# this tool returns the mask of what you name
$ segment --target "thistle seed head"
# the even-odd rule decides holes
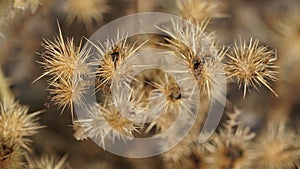
[[[37,112],[29,114],[28,113],[28,107],[26,106],[22,106],[17,103],[14,103],[10,105],[6,105],[5,103],[1,103],[0,108],[0,139],[3,144],[9,147],[13,147],[16,144],[28,150],[30,150],[29,146],[27,145],[32,141],[26,137],[28,137],[33,135],[37,133],[37,130],[43,128],[43,126],[40,126],[38,122],[37,122],[39,118],[37,117],[41,112]]]
[[[255,87],[253,88],[258,89],[257,85],[263,85],[269,89],[273,93],[277,96],[275,92],[271,87],[268,80],[275,81],[276,79],[276,73],[278,72],[273,69],[277,68],[274,64],[277,58],[276,54],[273,50],[269,50],[266,46],[259,46],[259,41],[257,40],[250,39],[249,43],[240,40],[240,43],[235,42],[232,53],[227,55],[229,59],[226,64],[226,68],[229,78],[236,80],[240,88],[243,87],[244,93],[244,97],[246,96],[247,90],[250,86]]]
[[[91,30],[93,21],[95,21],[99,22],[103,20],[103,13],[105,13],[109,11],[109,7],[107,4],[106,0],[84,0],[86,1],[78,0],[67,0],[66,3],[65,9],[67,13],[67,17],[66,20],[68,24],[70,24],[76,20],[76,21],[83,22],[87,30]]]

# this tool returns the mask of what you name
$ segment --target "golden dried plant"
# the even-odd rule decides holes
[[[226,69],[228,73],[228,78],[232,78],[238,82],[239,88],[243,88],[243,94],[245,98],[248,89],[251,86],[258,90],[258,86],[263,85],[269,89],[273,93],[277,96],[276,92],[272,89],[269,83],[269,80],[274,81],[276,80],[277,71],[273,70],[278,67],[274,65],[277,58],[276,54],[273,50],[269,50],[267,46],[260,46],[258,40],[249,39],[251,40],[248,42],[240,40],[239,45],[236,41],[234,44],[232,53],[227,54],[229,60],[227,61],[226,65]]]
[[[34,82],[45,76],[49,76],[49,85],[48,90],[52,96],[51,101],[57,105],[62,108],[62,112],[68,105],[71,111],[72,121],[74,120],[73,109],[74,104],[81,106],[83,102],[83,98],[82,95],[87,92],[87,88],[88,82],[84,80],[90,74],[90,70],[85,60],[88,58],[89,49],[82,47],[82,43],[80,40],[79,47],[75,46],[73,38],[67,40],[67,42],[64,41],[60,27],[58,25],[59,32],[59,36],[54,39],[54,41],[46,40],[41,44],[45,51],[41,54],[44,61],[40,62],[45,71],[41,76],[37,78]]]
[[[84,96],[82,96],[88,92],[88,83],[85,82],[81,80],[59,78],[56,82],[52,83],[51,84],[50,88],[48,89],[51,96],[51,102],[59,106],[63,110],[61,111],[62,113],[67,106],[68,106],[71,112],[71,117],[73,122],[74,118],[73,107],[75,105],[82,106],[84,102]]]
[[[234,113],[227,113],[229,119],[222,125],[225,127],[220,129],[219,133],[215,133],[205,144],[204,142],[204,147],[208,150],[208,154],[205,159],[208,165],[208,168],[213,169],[231,168],[234,169],[245,169],[250,168],[253,158],[253,154],[251,150],[250,151],[251,140],[254,138],[255,134],[251,132],[249,127],[245,127],[239,122],[238,117],[240,113],[238,110]]]
[[[51,96],[51,101],[64,109],[66,105],[70,107],[73,121],[73,105],[89,106],[84,117],[79,117],[73,122],[74,136],[77,140],[85,140],[89,137],[101,143],[105,149],[106,140],[113,143],[116,139],[127,141],[137,136],[136,134],[158,134],[167,130],[178,117],[178,113],[186,113],[189,107],[184,101],[185,97],[183,91],[169,75],[153,70],[147,70],[151,76],[147,78],[147,72],[142,72],[140,77],[128,77],[135,82],[120,85],[122,89],[129,88],[130,94],[125,96],[122,90],[115,91],[113,80],[127,79],[126,75],[133,67],[127,66],[126,61],[143,47],[146,42],[139,45],[134,36],[129,38],[119,32],[115,38],[108,37],[105,42],[97,42],[88,40],[89,49],[83,48],[81,42],[79,46],[75,46],[72,38],[65,41],[59,27],[59,36],[52,41],[44,40],[42,58],[42,64],[45,71],[38,79],[45,76],[49,76],[49,89]],[[197,84],[190,84],[191,88],[200,87],[200,92],[204,97],[201,103],[189,103],[204,105],[203,102],[209,102],[211,96],[216,94],[218,84],[217,80],[220,75],[227,75],[229,79],[237,81],[239,88],[243,88],[244,98],[250,86],[258,89],[262,84],[277,96],[269,81],[276,81],[276,72],[275,68],[276,54],[274,50],[269,50],[267,46],[260,45],[258,40],[234,42],[231,53],[225,47],[219,46],[214,33],[208,33],[206,29],[210,18],[221,16],[218,3],[212,0],[178,0],[178,6],[183,18],[189,20],[185,22],[172,22],[171,27],[157,27],[164,35],[162,40],[155,46],[165,49],[175,54],[186,67],[186,71],[192,75],[192,80],[196,80]],[[164,165],[168,168],[210,169],[227,168],[237,169],[264,168],[277,169],[275,165],[288,168],[299,164],[299,144],[292,144],[287,137],[282,137],[288,133],[279,132],[280,136],[274,134],[267,137],[262,137],[263,141],[252,144],[255,134],[239,120],[240,112],[235,109],[234,113],[228,113],[229,120],[225,121],[206,143],[201,144],[197,134],[204,122],[206,112],[198,116],[195,127],[187,137],[168,152],[162,155]],[[108,10],[105,5],[100,11],[96,10],[95,6],[107,3],[101,0],[80,1],[76,0],[67,0],[67,22],[71,23],[76,19],[83,22],[89,30],[92,26],[94,21],[101,21],[102,13]],[[84,105],[84,96],[90,83],[83,80],[85,76],[96,76],[96,88],[97,102],[92,105]],[[156,102],[152,112],[162,115],[151,122],[133,121],[123,114],[135,117],[143,116],[143,112],[148,109],[150,102],[156,99],[158,95],[163,99]],[[96,56],[90,63],[86,63],[87,58],[94,47]],[[271,155],[267,156],[268,150],[261,151],[255,147],[272,149]],[[275,150],[271,141],[279,140],[276,148],[281,150]],[[168,136],[168,143],[173,143],[176,139],[172,136]],[[253,160],[262,159],[257,165],[253,167]],[[42,163],[55,164],[49,158]],[[96,67],[95,71],[91,71],[88,67]],[[36,162],[31,165],[35,167],[40,164]],[[55,166],[62,167],[60,162]],[[205,103],[205,109],[210,105]],[[51,165],[43,165],[44,168]],[[283,143],[284,138],[288,141]],[[274,165],[268,164],[273,161]],[[151,42],[156,41],[150,38]],[[277,147],[285,147],[281,149]]]
[[[50,85],[56,81],[57,79],[62,78],[66,80],[69,79],[71,80],[74,79],[76,80],[82,76],[89,73],[89,69],[85,62],[87,57],[88,49],[83,48],[83,50],[81,40],[79,45],[77,47],[74,43],[74,38],[69,39],[65,42],[60,28],[58,25],[59,32],[59,36],[54,39],[54,41],[46,40],[46,38],[42,44],[44,50],[42,54],[41,54],[44,61],[40,62],[45,71],[40,77],[35,80],[38,80],[46,75],[50,75]]]
[[[21,149],[19,145],[15,145],[11,147],[10,147],[6,145],[0,140],[0,168],[5,169],[16,169],[20,168],[24,166],[24,164],[22,160],[22,157],[25,152]]]
[[[103,90],[109,91],[111,87],[112,80],[116,77],[116,73],[119,67],[123,64],[124,60],[129,58],[130,57],[146,43],[147,42],[145,42],[138,46],[134,43],[131,44],[127,42],[127,36],[126,36],[118,31],[117,34],[116,40],[115,40],[108,38],[104,44],[96,44],[92,42],[89,42],[96,48],[97,54],[96,61],[92,62],[91,61],[91,66],[98,66],[98,69],[96,71],[96,77],[99,82],[97,85],[96,90],[102,89]],[[125,74],[127,72],[121,72]]]
[[[28,107],[26,106],[22,106],[15,102],[11,104],[1,103],[0,108],[0,138],[4,145],[9,146],[7,147],[12,147],[16,144],[28,150],[30,150],[29,143],[32,141],[26,137],[28,137],[33,135],[37,133],[37,130],[43,128],[43,126],[39,125],[38,120],[40,118],[36,117],[42,112],[40,111],[29,114],[28,111]]]
[[[270,123],[265,131],[261,133],[260,137],[256,140],[253,146],[254,151],[255,155],[255,160],[256,162],[252,164],[254,168],[277,169],[294,169],[300,157],[300,152],[299,135],[295,133],[295,131],[291,129],[288,125],[286,121],[281,119],[278,123]]]
[[[220,1],[212,0],[177,0],[177,5],[180,11],[181,17],[185,19],[193,21],[195,23],[203,21],[207,19],[213,18],[216,17],[222,17],[226,16],[221,10],[221,6]]]
[[[33,159],[26,156],[27,162],[28,163],[26,169],[71,169],[71,168],[66,166],[65,164],[67,157],[67,155],[64,156],[58,161],[55,156],[48,156],[44,155],[39,159]]]
[[[66,20],[68,24],[70,24],[74,21],[77,20],[75,21],[83,22],[86,28],[89,30],[91,29],[93,25],[93,21],[95,21],[99,22],[103,20],[103,13],[104,13],[108,12],[109,8],[107,4],[106,0],[84,0],[86,1],[78,0],[67,0],[65,9],[67,13],[67,16]]]
[[[125,141],[129,138],[133,138],[133,132],[137,130],[138,126],[131,121],[124,117],[123,116],[116,107],[112,104],[105,103],[104,105],[96,104],[90,107],[87,113],[88,116],[84,118],[80,118],[75,122],[81,125],[81,130],[74,131],[80,134],[77,132],[86,133],[83,135],[86,135],[99,141],[105,147],[105,141],[109,140],[113,143],[115,139],[122,139]],[[82,135],[78,139],[84,138]]]
[[[223,66],[222,61],[227,50],[224,47],[220,48],[217,44],[214,37],[213,33],[208,34],[205,30],[208,23],[207,20],[200,23],[195,24],[195,25],[187,22],[185,23],[176,22],[172,21],[172,26],[171,31],[163,28],[158,28],[163,32],[170,36],[165,39],[168,43],[162,45],[167,47],[175,52],[183,61],[189,67],[190,71],[198,82],[199,87],[201,91],[209,97],[211,97],[213,91],[216,90],[216,80],[218,76],[225,73]]]

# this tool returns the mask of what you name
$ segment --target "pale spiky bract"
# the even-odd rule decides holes
[[[27,165],[26,169],[70,169],[70,167],[66,167],[65,164],[67,157],[67,155],[63,156],[59,161],[57,160],[56,160],[55,156],[48,156],[44,155],[39,159],[32,159],[28,157],[27,156],[27,161],[28,165]]]
[[[121,115],[114,105],[107,104],[101,105],[97,103],[96,103],[90,107],[87,113],[87,117],[85,118],[79,118],[77,122],[78,123],[80,124],[87,136],[88,136],[95,139],[105,147],[105,143],[106,139],[113,142],[116,139],[128,140],[125,138],[133,138],[133,131],[137,130],[137,128],[135,124]]]
[[[109,10],[109,6],[107,4],[106,0],[84,0],[86,1],[78,0],[67,0],[66,3],[66,9],[67,15],[66,22],[70,24],[75,20],[80,21],[78,22],[83,22],[85,26],[87,29],[91,29],[93,21],[95,21],[99,22],[103,20],[103,13],[105,13]]]
[[[173,124],[179,113],[183,113],[183,111],[190,111],[189,108],[189,104],[193,104],[187,101],[187,97],[191,97],[184,94],[183,93],[183,92],[178,85],[174,79],[169,75],[165,73],[165,74],[161,75],[161,77],[156,79],[159,82],[154,82],[150,84],[154,87],[154,90],[152,90],[152,93],[149,98],[153,110],[152,114],[156,114],[158,116],[150,125],[147,130],[148,132],[152,127],[156,126],[157,130],[160,130],[160,132],[164,132]],[[192,112],[188,112],[191,113],[192,115]]]
[[[260,46],[258,40],[249,39],[251,40],[248,42],[240,40],[240,43],[235,42],[232,53],[227,55],[229,60],[226,64],[226,68],[228,72],[229,78],[236,80],[240,88],[243,87],[244,93],[244,98],[246,95],[247,89],[251,86],[258,90],[257,85],[263,85],[266,87],[273,93],[277,96],[275,92],[269,84],[268,80],[272,81],[276,80],[276,74],[277,72],[273,69],[277,67],[273,64],[277,60],[276,54],[273,50],[269,50],[266,46]]]
[[[74,132],[73,137],[76,137],[74,138],[81,141],[89,139],[88,138],[88,136],[84,130],[84,129],[81,125],[79,121],[74,121],[73,126],[72,124]]]

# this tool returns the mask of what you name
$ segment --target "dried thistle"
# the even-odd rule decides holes
[[[179,143],[174,147],[168,151],[163,154],[162,155],[164,162],[167,166],[167,168],[170,168],[179,169],[185,166],[191,166],[189,157],[192,153],[191,144],[192,141],[190,137],[187,137]],[[171,138],[167,140],[171,143],[175,140]]]
[[[92,27],[93,20],[99,22],[103,20],[103,13],[104,13],[108,12],[109,8],[107,4],[106,0],[84,0],[86,1],[78,0],[67,0],[65,9],[68,15],[67,16],[66,20],[68,24],[70,24],[74,21],[76,20],[84,23],[85,26],[89,31]]]
[[[207,156],[204,148],[201,144],[197,143],[196,139],[199,138],[189,135],[187,135],[183,140],[171,149],[168,151],[162,154],[164,164],[166,169],[180,169],[184,168],[195,169],[207,169],[207,165],[205,160],[206,156]],[[172,143],[172,142],[177,139],[171,138],[169,138],[167,144]]]
[[[21,149],[19,145],[15,145],[11,147],[10,147],[6,145],[0,140],[0,168],[5,169],[17,169],[23,167],[22,157],[24,153],[22,149]]]
[[[84,101],[84,96],[88,91],[88,83],[81,80],[69,79],[64,80],[66,79],[59,78],[56,82],[52,83],[50,88],[48,89],[51,96],[51,101],[55,104],[62,108],[62,113],[66,107],[69,106],[71,113],[72,120],[73,122],[74,116],[73,109],[73,105],[82,106]]]
[[[183,112],[185,108],[188,109],[188,104],[186,100],[186,95],[183,95],[183,94],[175,80],[171,78],[168,74],[163,74],[162,77],[157,80],[159,82],[155,82],[149,83],[153,86],[154,90],[152,90],[152,95],[150,95],[149,100],[150,100],[152,105],[151,109],[152,109],[156,112],[152,112],[152,114],[160,115],[157,119],[152,122],[146,131],[150,131],[151,128],[155,126],[157,127],[157,130],[161,130],[161,132],[163,132],[167,130],[172,124],[176,118],[178,114]]]
[[[37,121],[40,118],[36,117],[42,112],[40,111],[34,113],[28,114],[28,107],[26,106],[22,106],[17,103],[15,103],[8,105],[4,103],[3,102],[0,106],[0,139],[4,144],[5,145],[9,147],[13,147],[13,145],[17,144],[24,148],[28,150],[30,150],[28,144],[32,141],[26,137],[36,134],[38,129],[43,128],[43,126],[40,126]]]
[[[299,5],[295,5],[295,7],[291,8],[291,9],[287,14],[287,16],[284,16],[283,20],[281,21],[276,22],[274,26],[275,31],[280,34],[279,39],[279,43],[283,45],[279,45],[284,52],[288,52],[289,56],[290,57],[285,57],[284,61],[286,62],[290,62],[297,63],[299,58],[297,57],[300,51],[299,45],[298,45],[300,41],[300,36],[299,29],[300,23],[298,17],[300,13],[299,10]]]
[[[270,87],[268,80],[276,81],[275,73],[276,75],[277,71],[272,70],[277,67],[273,64],[277,60],[276,53],[272,50],[268,50],[267,46],[259,46],[259,41],[257,40],[253,41],[251,38],[248,44],[244,41],[240,40],[240,44],[235,43],[233,49],[233,54],[228,54],[229,60],[226,64],[226,70],[227,68],[229,78],[232,78],[238,82],[239,88],[243,87],[244,98],[246,95],[247,89],[251,86],[258,90],[257,85],[263,85],[269,89],[273,93],[278,96],[274,90]]]
[[[45,70],[45,71],[40,77],[35,80],[36,81],[45,76],[48,75],[50,76],[48,89],[52,95],[51,100],[54,103],[62,107],[62,112],[66,106],[70,107],[71,111],[72,121],[74,119],[73,110],[73,105],[75,104],[81,106],[83,102],[83,96],[87,91],[87,86],[89,85],[86,79],[90,74],[90,70],[86,62],[89,55],[89,49],[83,48],[81,41],[78,47],[75,46],[73,38],[67,40],[67,42],[64,41],[60,27],[58,25],[59,32],[59,36],[55,38],[53,42],[45,39],[42,45],[44,49],[42,56],[44,61],[40,62]]]
[[[299,137],[294,131],[289,128],[284,120],[282,120],[278,123],[273,123],[266,129],[256,141],[253,146],[253,148],[255,155],[255,159],[256,163],[253,163],[253,167],[257,168],[274,169],[294,169],[296,164],[300,157],[300,152]]]
[[[106,139],[113,142],[117,137],[117,139],[121,139],[126,140],[126,137],[133,138],[133,131],[137,131],[137,128],[135,124],[126,118],[122,116],[116,108],[112,105],[106,103],[102,106],[99,104],[95,104],[89,108],[88,113],[86,118],[79,118],[77,122],[80,124],[87,136],[94,138],[101,143],[104,147]]]
[[[74,79],[76,80],[82,76],[88,74],[89,70],[87,65],[85,62],[88,56],[89,50],[87,49],[82,49],[81,42],[78,47],[75,46],[73,38],[67,40],[67,42],[64,41],[60,27],[58,25],[59,32],[59,36],[55,38],[53,42],[49,40],[44,40],[44,43],[41,44],[44,49],[42,54],[43,60],[40,64],[42,65],[45,71],[40,77],[35,80],[36,81],[45,76],[50,74],[50,85],[60,78],[65,79]]]
[[[70,169],[70,167],[67,167],[65,164],[67,157],[67,155],[64,155],[58,162],[54,156],[43,156],[39,159],[32,159],[27,156],[26,155],[27,162],[28,164],[26,169]]]
[[[180,11],[182,18],[194,21],[195,23],[203,21],[210,18],[217,17],[222,17],[226,15],[224,13],[223,15],[220,9],[220,4],[218,1],[212,0],[177,0],[177,5]]]
[[[215,88],[217,85],[215,80],[219,76],[225,73],[223,67],[221,63],[226,51],[223,47],[220,51],[213,37],[213,33],[209,34],[204,31],[209,21],[205,21],[194,25],[192,24],[185,24],[177,22],[177,23],[172,21],[172,31],[160,28],[159,29],[168,35],[171,38],[166,38],[166,41],[170,44],[160,44],[167,47],[174,51],[186,64],[189,68],[190,72],[194,75],[202,92],[206,94],[210,97],[212,92],[216,90]]]
[[[230,114],[228,112],[229,119],[224,125],[225,128],[221,129],[219,134],[215,133],[210,139],[204,146],[208,151],[208,155],[205,160],[208,164],[208,168],[215,169],[230,168],[235,169],[239,169],[250,168],[252,161],[253,155],[250,150],[250,141],[254,138],[255,134],[250,132],[250,128],[244,127],[241,123],[237,121],[238,113],[234,113]]]
[[[136,42],[130,45],[127,41],[127,37],[122,34],[121,33],[121,36],[119,30],[117,34],[116,40],[113,40],[108,38],[106,42],[103,44],[95,44],[91,42],[94,47],[96,48],[97,52],[97,57],[95,61],[91,63],[93,67],[94,66],[99,66],[96,72],[96,76],[99,81],[97,85],[97,90],[102,89],[106,90],[110,90],[111,86],[112,79],[116,77],[116,73],[118,68],[123,64],[124,60],[129,58],[131,56],[145,44],[143,42],[140,46],[136,46]]]

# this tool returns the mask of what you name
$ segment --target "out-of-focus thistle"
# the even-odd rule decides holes
[[[91,29],[93,25],[93,21],[101,22],[103,19],[103,13],[105,13],[109,10],[109,6],[107,4],[106,0],[84,0],[86,1],[78,0],[67,0],[66,2],[65,9],[66,13],[67,11],[67,16],[66,20],[68,24],[70,24],[74,21],[77,20],[75,21],[83,22],[86,28],[89,30]]]
[[[34,113],[28,114],[28,107],[26,106],[22,106],[17,103],[13,103],[8,105],[6,103],[2,103],[0,106],[0,131],[1,139],[5,145],[12,146],[15,144],[17,144],[24,148],[28,150],[30,149],[28,145],[31,141],[26,137],[36,134],[38,129],[43,128],[37,123],[38,117],[36,116],[41,113],[40,111]]]
[[[29,138],[37,133],[37,130],[43,128],[38,122],[39,118],[38,115],[42,112],[40,111],[33,113],[28,113],[28,107],[19,104],[18,102],[14,101],[13,95],[10,90],[6,80],[3,75],[0,67],[0,168],[7,169],[17,169],[23,167],[22,157],[26,151],[30,151],[32,149],[28,146],[32,142]]]
[[[218,17],[222,17],[226,16],[225,14],[220,11],[222,11],[220,7],[221,7],[220,1],[214,0],[177,0],[177,5],[180,11],[182,18],[190,20],[194,22],[195,23],[206,20],[207,19]]]
[[[254,168],[287,169],[291,169],[295,168],[296,164],[299,163],[300,156],[300,152],[299,135],[288,125],[286,121],[281,119],[278,123],[269,123],[265,131],[261,133],[259,137],[253,145],[255,156],[255,160],[256,162],[252,164]]]
[[[8,32],[9,34],[9,29],[11,25],[15,24],[15,22],[13,20],[24,16],[25,12],[25,11],[30,10],[31,14],[35,13],[40,3],[40,0],[13,0],[5,1],[7,0],[3,0],[1,1],[0,2],[0,40],[5,37]],[[22,15],[20,12],[18,11],[22,11]]]
[[[48,156],[44,155],[39,159],[34,159],[30,158],[27,156],[26,158],[28,163],[26,169],[72,169],[69,166],[65,165],[66,159],[67,159],[67,155],[63,156],[59,161],[54,157],[56,156]]]
[[[7,169],[16,169],[21,167],[25,164],[22,161],[22,157],[24,153],[24,151],[17,145],[16,145],[12,147],[7,147],[5,144],[4,146],[1,142],[0,153],[0,168]]]
[[[14,2],[13,7],[19,9],[23,10],[24,11],[28,9],[29,9],[32,14],[35,13],[40,3],[41,3],[40,0],[14,0]]]
[[[245,126],[239,122],[238,118],[241,111],[237,111],[234,113],[228,113],[229,120],[226,121],[223,125],[224,127],[220,129],[219,134],[215,133],[210,139],[204,146],[208,151],[208,156],[206,156],[205,161],[207,162],[210,169],[220,169],[225,168],[240,169],[249,168],[252,162],[253,155],[251,153],[250,146],[251,141],[255,135],[254,133],[250,132],[250,128]]]

